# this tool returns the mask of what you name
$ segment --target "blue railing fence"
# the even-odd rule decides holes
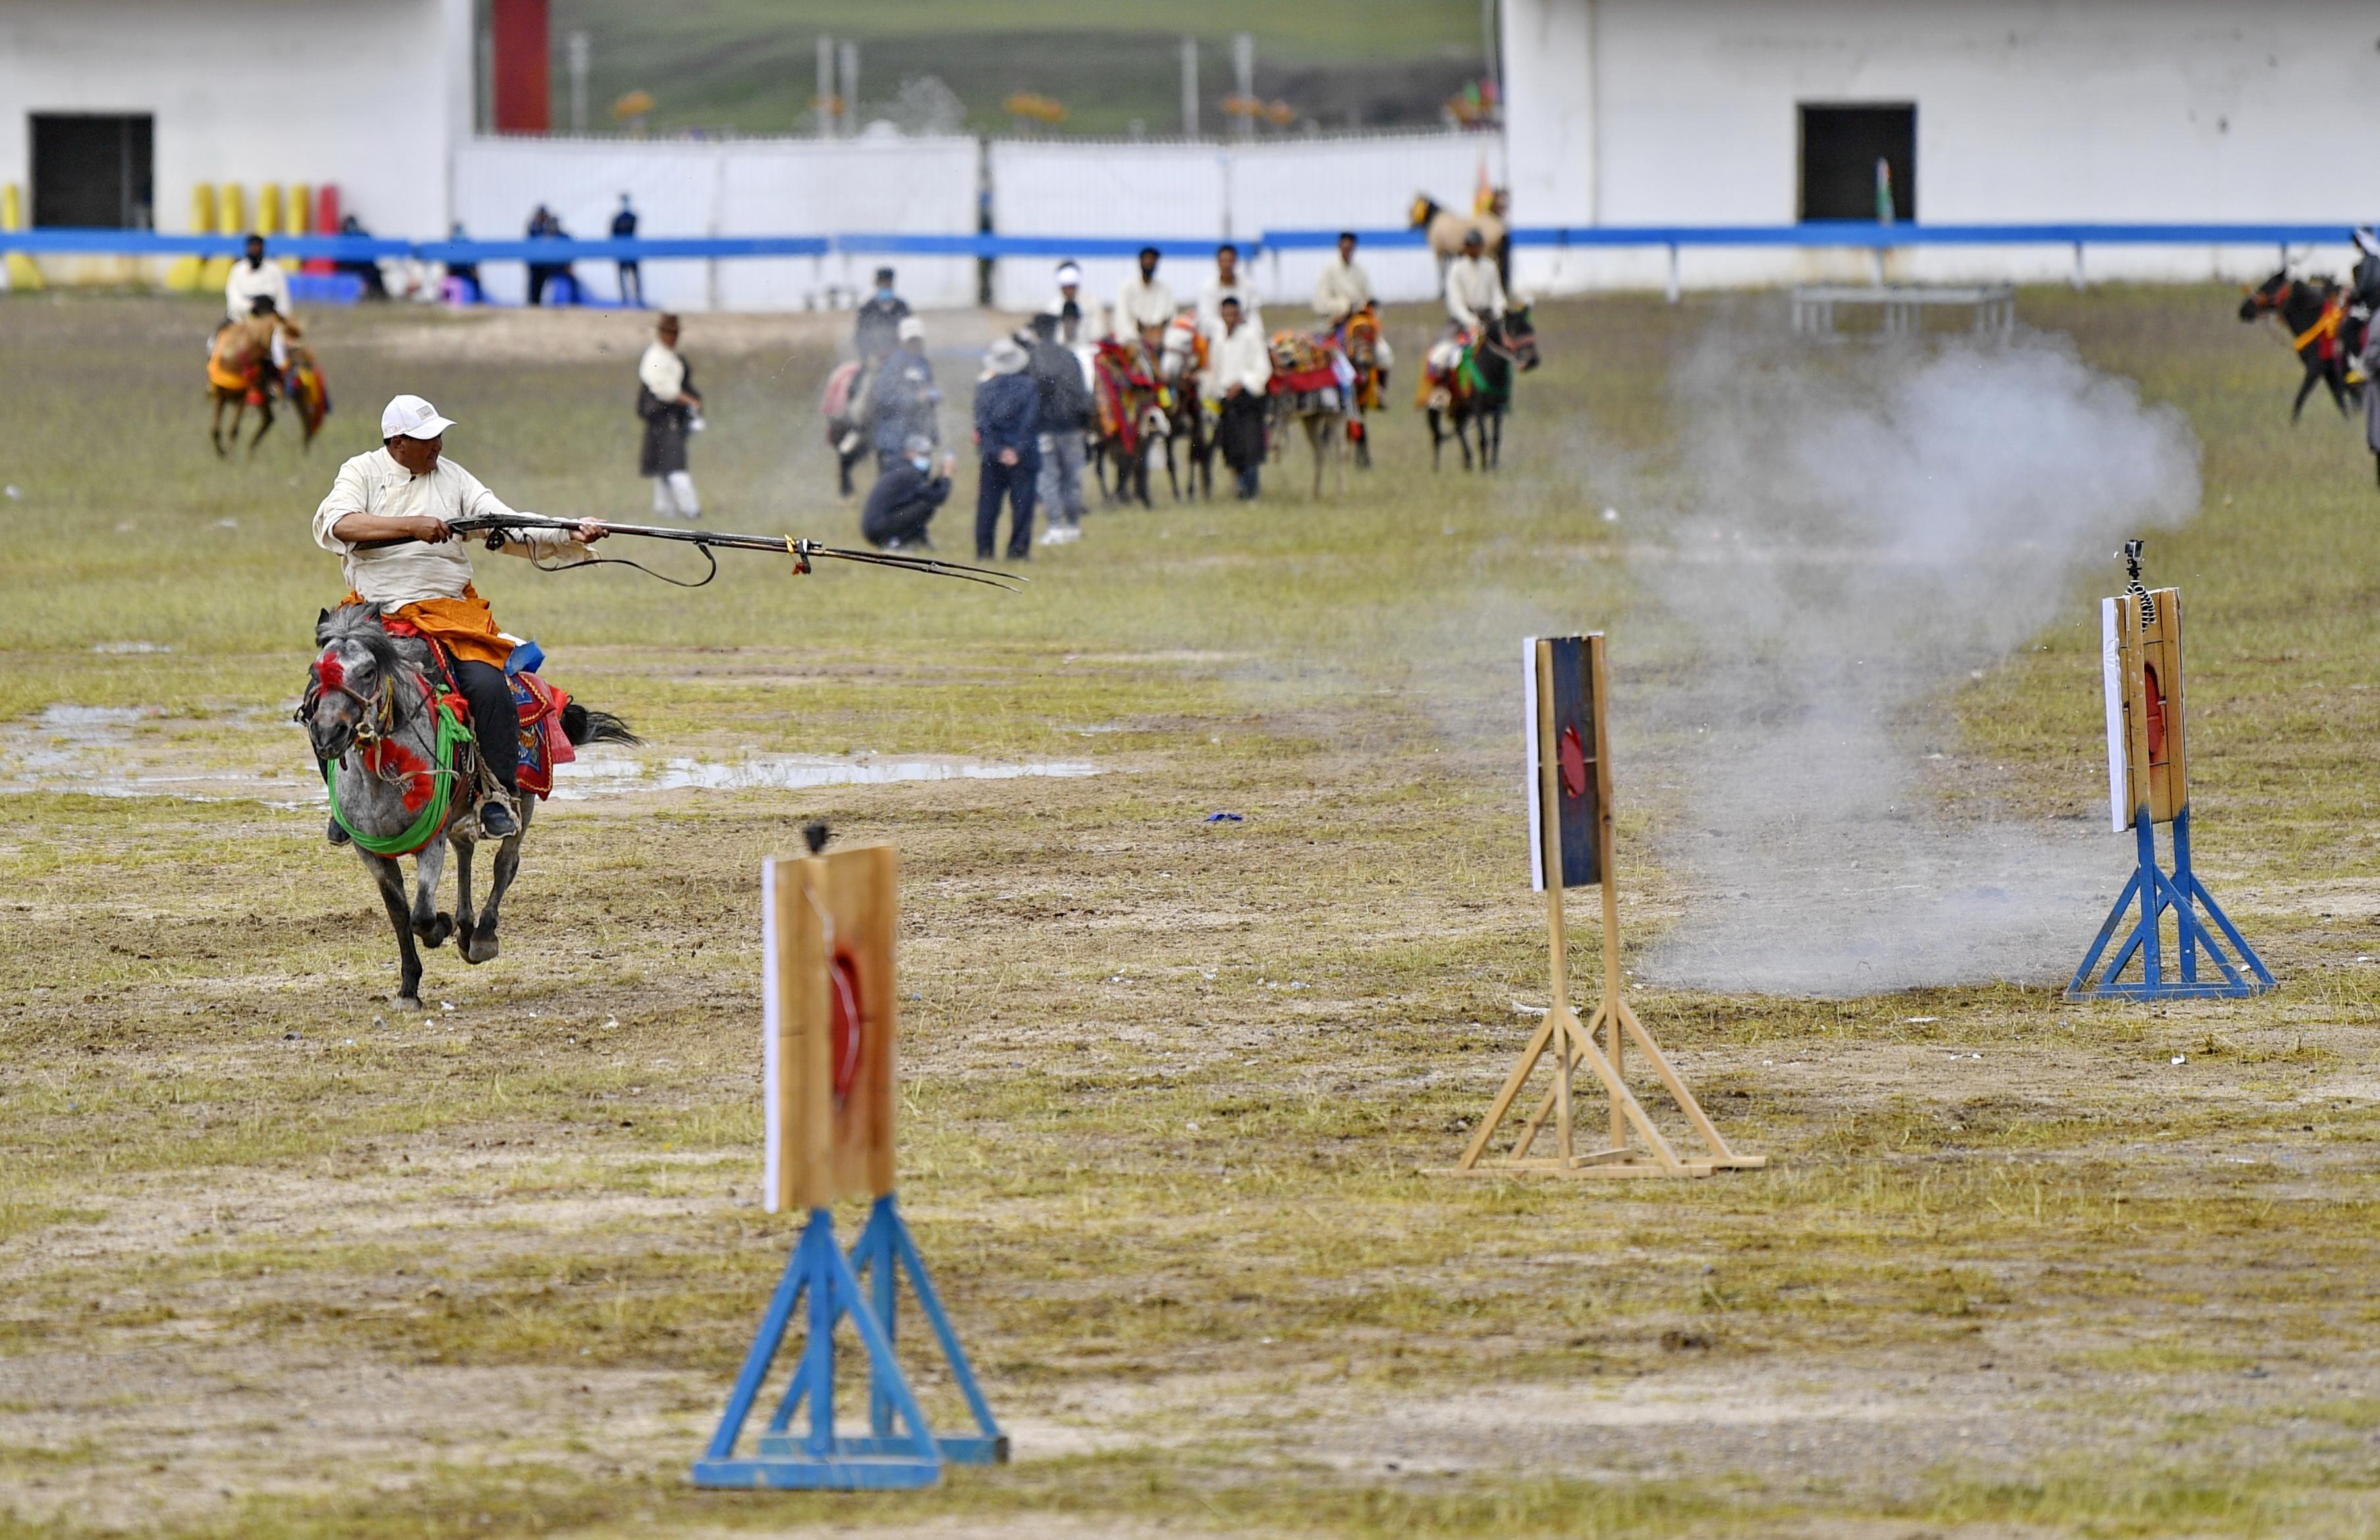
[[[2173,223],[1883,224],[1864,221],[1809,222],[1790,224],[1519,226],[1511,233],[1515,248],[1589,250],[1657,248],[1669,253],[1670,298],[1678,297],[1680,253],[1697,249],[1826,249],[1866,250],[1878,265],[1888,252],[1933,247],[2070,247],[2079,285],[2086,248],[2112,246],[2272,247],[2285,258],[2290,248],[2346,244],[2352,221],[2324,223]],[[349,236],[277,236],[267,238],[274,256],[352,261],[410,258],[443,263],[716,261],[764,258],[953,257],[979,259],[1127,257],[1150,245],[1168,258],[1206,257],[1219,238],[905,234],[857,232],[813,236],[423,240]],[[0,252],[155,257],[238,255],[244,236],[104,229],[41,228],[0,232]],[[1330,249],[1341,234],[1336,228],[1273,230],[1234,240],[1245,256]],[[1363,246],[1389,249],[1419,249],[1427,244],[1421,230],[1402,227],[1357,229]]]

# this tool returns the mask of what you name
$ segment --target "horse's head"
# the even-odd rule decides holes
[[[2239,311],[2240,320],[2252,322],[2262,315],[2279,309],[2294,283],[2285,267],[2253,288],[2243,287],[2243,297]]]
[[[1541,362],[1529,304],[1522,303],[1510,308],[1500,324],[1501,341],[1524,372],[1534,370]]]
[[[1351,314],[1342,326],[1341,335],[1342,345],[1351,364],[1359,370],[1368,370],[1375,366],[1381,328],[1375,314],[1367,310],[1357,310]]]
[[[1169,382],[1179,382],[1185,373],[1194,372],[1200,362],[1199,333],[1195,324],[1186,316],[1178,316],[1163,330],[1158,355],[1160,378]]]
[[[395,685],[400,663],[396,646],[384,630],[378,605],[358,603],[321,612],[316,630],[317,657],[310,672],[310,683],[295,718],[306,728],[316,758],[325,761],[337,760],[358,744],[384,736],[392,723]]]
[[[1442,207],[1426,194],[1416,194],[1409,209],[1409,227],[1417,229],[1426,228],[1441,211]]]

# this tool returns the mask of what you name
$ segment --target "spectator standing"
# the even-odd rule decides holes
[[[1266,332],[1259,299],[1238,266],[1237,248],[1228,242],[1217,248],[1217,275],[1201,292],[1197,318],[1200,328],[1211,334],[1220,326],[1220,302],[1227,297],[1238,300],[1245,324],[1259,333]]]
[[[575,292],[575,283],[568,263],[533,262],[528,264],[528,303],[532,306],[541,306],[548,285],[557,285],[557,303],[567,303],[574,296],[561,292],[565,285]],[[558,217],[541,202],[534,212],[526,231],[529,240],[559,240],[566,238],[566,233]]]
[[[874,292],[856,310],[854,336],[856,352],[863,361],[881,358],[892,352],[899,343],[901,323],[911,317],[910,306],[894,292],[895,271],[888,266],[876,269]]]
[[[1144,247],[1138,254],[1138,275],[1124,281],[1115,303],[1112,320],[1114,338],[1128,343],[1140,341],[1146,329],[1166,327],[1179,310],[1170,286],[1156,277],[1160,254],[1155,247]]]
[[[642,308],[645,302],[641,283],[641,274],[639,261],[632,257],[617,260],[617,274],[620,298],[623,304]],[[614,239],[634,239],[638,229],[638,217],[633,208],[629,193],[624,191],[620,196],[620,206],[611,221],[611,234]]]
[[[655,515],[698,520],[701,513],[698,496],[687,467],[687,436],[701,428],[701,398],[693,386],[687,364],[676,350],[680,333],[679,318],[667,312],[658,317],[654,341],[640,358],[638,370],[639,384],[637,411],[645,423],[638,473],[653,480]]]
[[[279,265],[266,261],[264,241],[261,235],[251,233],[246,238],[243,257],[233,264],[225,287],[225,308],[227,321],[245,321],[254,311],[254,300],[260,296],[273,298],[275,310],[285,317],[289,314],[288,287],[285,272]]]
[[[1367,273],[1355,260],[1357,238],[1353,231],[1342,231],[1338,238],[1336,256],[1325,261],[1317,276],[1313,292],[1313,310],[1335,327],[1372,302],[1375,294]]]
[[[1059,318],[1057,340],[1069,348],[1089,348],[1109,334],[1103,308],[1098,300],[1081,293],[1082,271],[1077,264],[1070,261],[1060,263],[1056,271],[1057,295],[1049,309]]]
[[[1043,544],[1064,544],[1080,538],[1080,523],[1084,508],[1081,481],[1086,455],[1086,434],[1094,422],[1093,403],[1076,354],[1060,339],[1062,317],[1046,311],[1034,317],[1028,369],[1037,391],[1037,444],[1040,465],[1036,499],[1047,512]]]
[[[1269,350],[1262,334],[1244,320],[1238,299],[1226,297],[1220,303],[1220,328],[1211,335],[1209,369],[1221,396],[1217,444],[1236,478],[1235,494],[1242,502],[1255,499],[1259,493],[1259,470],[1266,453],[1266,405],[1271,372]]]
[[[936,409],[941,398],[926,352],[925,329],[921,319],[906,315],[896,323],[897,345],[875,371],[869,393],[880,472],[890,469],[903,455],[906,443],[913,437],[924,437],[929,444],[940,443]]]
[[[869,493],[862,511],[861,530],[864,539],[880,549],[894,550],[909,547],[932,549],[927,527],[937,511],[951,494],[954,456],[944,455],[938,474],[934,472],[931,441],[920,436],[907,441],[902,456],[881,474]]]
[[[1040,463],[1036,441],[1040,393],[1028,370],[1029,356],[1012,337],[997,340],[985,355],[985,373],[978,383],[974,406],[975,441],[981,455],[975,540],[979,560],[992,559],[1002,501],[1005,497],[1014,508],[1007,556],[1012,560],[1029,560],[1033,512]]]

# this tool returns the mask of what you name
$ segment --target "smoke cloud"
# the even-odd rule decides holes
[[[2199,503],[2198,446],[2179,410],[2143,406],[2131,382],[2090,369],[2060,338],[2024,337],[1856,354],[1714,340],[1685,363],[1675,384],[1691,496],[1659,539],[1635,548],[1634,574],[1692,636],[1696,658],[1674,689],[1658,689],[1639,746],[1668,762],[1685,804],[1660,845],[1663,866],[1687,888],[1683,917],[1655,949],[1646,971],[1663,982],[1724,989],[1840,994],[1984,980],[2059,982],[2072,967],[2126,868],[2130,849],[2095,821],[2022,819],[1943,794],[1941,766],[1957,762],[1949,696],[2116,579],[2109,554],[2126,536],[2180,525]]]

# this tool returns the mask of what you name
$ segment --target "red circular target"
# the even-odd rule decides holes
[[[2167,721],[2165,705],[2158,675],[2154,665],[2143,668],[2147,746],[2151,762],[2166,759]]]
[[[846,1099],[855,1082],[860,1064],[862,1043],[862,1010],[857,969],[848,955],[836,956],[830,974],[830,1022],[829,1043],[831,1083],[833,1097],[839,1105]]]
[[[1572,798],[1585,797],[1588,788],[1588,773],[1586,757],[1580,734],[1575,725],[1564,729],[1559,740],[1558,756],[1560,775],[1564,792]]]

